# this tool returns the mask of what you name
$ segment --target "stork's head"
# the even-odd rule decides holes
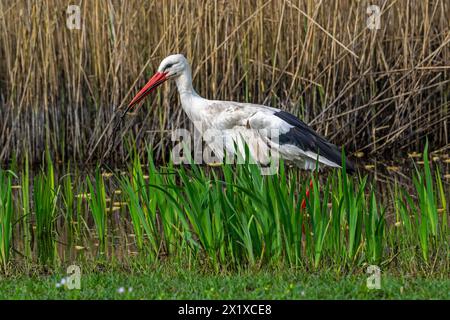
[[[179,76],[189,65],[187,59],[181,54],[175,54],[169,56],[162,60],[162,61],[159,66],[157,71],[161,73],[166,73],[167,78],[174,78]]]
[[[127,112],[136,105],[140,102],[151,92],[163,83],[169,79],[174,79],[179,77],[184,71],[189,69],[189,65],[187,59],[181,54],[175,54],[169,56],[162,60],[159,66],[157,72],[153,76],[147,83],[138,93],[132,100],[128,106],[125,113]]]

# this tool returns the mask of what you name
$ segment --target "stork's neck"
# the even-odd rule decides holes
[[[191,71],[189,67],[187,67],[175,80],[178,91],[180,95],[180,96],[184,94],[193,95],[197,95],[197,94],[193,88],[192,83],[192,78]]]
[[[204,99],[197,94],[193,88],[192,83],[192,79],[190,67],[187,67],[175,80],[180,97],[181,104],[183,109],[189,117],[191,121],[195,122],[202,121],[202,115],[203,103]]]

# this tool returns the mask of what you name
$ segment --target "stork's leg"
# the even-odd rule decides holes
[[[301,208],[301,214],[305,215],[301,226],[302,234],[302,244],[303,250],[306,250],[306,238],[305,223],[307,223],[304,219],[308,216],[303,211],[306,207],[306,199],[304,198],[302,199]],[[310,194],[310,190],[313,190],[313,182],[311,178],[309,188],[306,189],[306,197],[309,198]]]
[[[306,196],[309,200],[310,193],[310,189],[313,190],[313,180],[310,180],[310,187],[306,189]],[[306,207],[306,199],[304,198],[303,197],[301,205],[301,209],[305,209]]]

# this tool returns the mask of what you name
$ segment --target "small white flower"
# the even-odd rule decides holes
[[[61,285],[64,285],[66,283],[66,279],[65,278],[61,279],[61,283],[60,281]]]
[[[62,287],[61,286],[61,284],[60,283],[56,283],[56,288]]]
[[[304,296],[305,295],[305,291],[301,291],[301,295]]]
[[[132,292],[133,290],[132,286],[131,288],[130,286],[128,289],[128,292]]]
[[[125,290],[124,287],[121,287],[116,291],[120,294],[124,293]]]

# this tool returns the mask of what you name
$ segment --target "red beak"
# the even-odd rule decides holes
[[[129,104],[125,112],[124,111],[124,115],[140,102],[151,92],[168,79],[166,76],[168,74],[164,72],[158,72],[153,75],[153,76],[147,83],[138,93],[132,100]]]

